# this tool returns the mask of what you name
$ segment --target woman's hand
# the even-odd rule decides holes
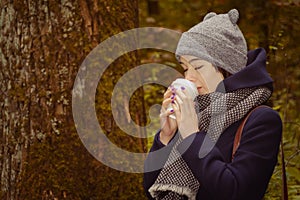
[[[175,113],[179,131],[182,137],[185,138],[192,134],[197,132],[199,131],[198,124],[198,120],[193,99],[192,99],[186,91],[185,88],[181,88],[176,90],[176,98],[175,105],[173,106]]]
[[[165,145],[167,145],[174,135],[177,129],[177,123],[175,119],[169,117],[169,115],[173,114],[174,112],[174,108],[173,110],[169,110],[167,109],[169,105],[170,104],[174,105],[175,96],[174,89],[168,88],[169,89],[165,92],[161,110],[160,115],[160,123],[161,127],[160,136],[160,141]]]

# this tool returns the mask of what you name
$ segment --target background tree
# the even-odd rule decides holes
[[[1,199],[106,199],[142,199],[141,175],[123,173],[102,165],[87,152],[78,137],[72,117],[71,102],[71,93],[76,74],[82,61],[93,48],[102,41],[115,34],[138,26],[138,0],[128,0],[113,1],[105,0],[49,1],[23,0],[19,1],[0,1],[0,89],[1,93],[0,100],[0,145]],[[121,130],[114,128],[114,123],[110,110],[110,96],[113,86],[121,75],[137,64],[136,52],[132,52],[117,60],[102,79],[101,84],[98,89],[98,98],[96,106],[100,124],[108,134],[112,133],[110,139],[117,143],[120,137],[127,142],[119,144],[133,151],[144,152],[143,141],[124,136]],[[138,91],[130,102],[136,106],[132,110],[134,120],[139,124],[145,124],[142,93]]]

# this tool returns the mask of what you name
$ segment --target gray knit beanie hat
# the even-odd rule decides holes
[[[202,22],[196,25],[187,31],[183,33],[180,39],[175,53],[178,60],[180,55],[191,55],[207,61],[211,63],[216,67],[222,68],[232,74],[237,72],[244,68],[247,62],[247,45],[244,37],[237,24],[239,17],[239,13],[236,9],[232,9],[226,14],[217,14],[213,12],[208,13],[204,18]]]

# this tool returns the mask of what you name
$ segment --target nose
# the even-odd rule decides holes
[[[185,79],[186,79],[190,81],[195,83],[196,79],[191,70],[187,70],[185,74]]]

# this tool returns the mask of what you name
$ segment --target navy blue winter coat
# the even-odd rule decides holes
[[[262,107],[255,110],[248,119],[244,127],[240,145],[232,161],[231,158],[233,143],[236,131],[242,120],[237,121],[225,130],[210,153],[203,158],[199,158],[198,154],[206,132],[201,131],[185,138],[178,148],[180,150],[187,143],[192,142],[186,151],[181,155],[190,168],[195,176],[200,181],[200,188],[197,196],[197,200],[209,200],[213,199],[220,200],[259,200],[263,198],[275,166],[277,162],[277,158],[282,132],[282,122],[277,112],[268,107]],[[242,88],[260,86],[264,85],[273,91],[272,80],[266,70],[266,54],[263,48],[259,48],[248,53],[248,60],[247,67],[223,81],[227,92]],[[174,143],[174,138],[165,148],[165,152],[158,155],[151,153],[166,146],[159,141],[159,133],[157,133],[154,140],[152,147],[145,162],[145,171],[149,171],[151,167],[158,164],[163,166]],[[144,173],[144,188],[149,199],[152,199],[148,191],[158,176],[160,170]]]

